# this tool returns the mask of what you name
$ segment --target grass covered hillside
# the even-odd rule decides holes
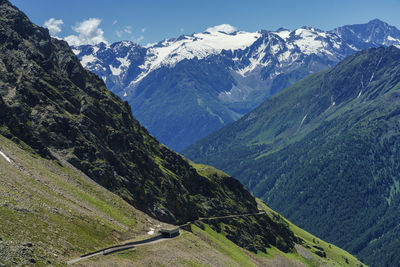
[[[400,195],[398,173],[400,165],[398,164],[400,140],[399,114],[400,86],[400,50],[394,47],[365,50],[347,58],[334,68],[309,76],[264,103],[240,120],[209,136],[187,150],[185,155],[194,160],[213,165],[239,178],[241,182],[257,196],[269,203],[271,207],[302,227],[350,251],[372,266],[393,266],[394,262],[399,262],[400,238],[398,225],[400,221]]]

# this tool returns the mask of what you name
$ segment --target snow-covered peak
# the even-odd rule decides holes
[[[324,32],[320,30],[310,27],[303,27],[295,30],[295,35],[299,36],[303,38],[314,38],[320,36],[324,38],[326,38],[327,34]]]
[[[238,31],[237,28],[231,25],[227,24],[223,24],[219,25],[207,28],[205,32],[214,33],[222,32],[227,34],[231,34],[237,31]]]
[[[243,49],[249,46],[255,42],[262,35],[256,32],[252,33],[249,32],[237,31],[233,33],[225,33],[221,31],[217,32],[213,32],[209,34],[205,33],[194,34],[194,42],[186,42],[186,47],[190,47],[195,50],[203,50],[204,48],[209,51],[214,53],[218,53],[224,50],[229,50],[233,51],[239,49]]]
[[[255,33],[239,31],[234,27],[228,24],[225,24],[209,28],[205,32],[194,34],[190,36],[182,36],[176,39],[165,40],[149,47],[148,48],[144,64],[140,67],[144,71],[131,83],[133,84],[137,83],[153,70],[163,66],[171,67],[185,59],[194,59],[192,58],[202,59],[208,56],[218,54],[223,50],[231,50],[232,52],[239,49],[244,49],[253,44],[256,40],[262,36],[259,32],[253,32]]]
[[[120,50],[122,49],[126,50],[127,49],[131,49],[139,45],[131,41],[127,40],[125,40],[112,44],[109,48]]]
[[[135,89],[140,82],[152,72],[162,67],[172,68],[183,60],[200,60],[213,55],[220,55],[226,58],[228,63],[227,68],[236,72],[243,77],[251,77],[262,71],[263,78],[267,77],[265,70],[268,70],[268,77],[272,79],[288,69],[293,69],[307,61],[307,57],[314,55],[330,66],[357,50],[382,45],[386,46],[393,45],[400,47],[400,31],[394,27],[378,20],[374,20],[366,24],[352,25],[340,27],[331,31],[324,31],[311,27],[303,27],[292,30],[281,28],[275,31],[261,30],[257,32],[244,32],[228,24],[219,25],[208,28],[203,32],[180,36],[176,38],[167,39],[144,47],[129,41],[122,41],[110,45],[102,43],[94,45],[85,45],[73,48],[74,53],[78,55],[83,66],[95,72],[107,82],[107,86],[128,92]],[[316,71],[319,64],[315,64]]]
[[[275,32],[274,33],[284,40],[287,41],[285,40],[289,39],[291,31],[287,29],[281,28],[279,29]]]

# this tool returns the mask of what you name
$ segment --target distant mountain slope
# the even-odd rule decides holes
[[[257,196],[262,198],[275,209],[306,229],[350,251],[372,266],[398,266],[393,263],[399,263],[400,237],[398,226],[400,222],[400,191],[398,173],[400,166],[398,162],[400,142],[399,114],[400,78],[400,50],[392,46],[388,48],[368,49],[349,57],[333,68],[310,76],[304,79],[263,103],[256,109],[237,121],[208,136],[186,150],[184,154],[194,160],[213,165],[237,177]]]
[[[372,47],[400,45],[400,30],[377,19],[364,24],[344,26],[331,31],[324,31],[310,27],[304,27],[291,31],[283,28],[276,31],[260,31],[252,33],[239,31],[227,26],[209,28],[204,32],[191,35],[183,35],[178,38],[165,40],[147,47],[143,47],[128,41],[117,42],[111,45],[100,44],[92,46],[82,46],[74,48],[84,67],[98,74],[105,82],[110,90],[129,102],[136,118],[157,138],[171,148],[180,151],[197,140],[246,114],[266,99],[309,74],[333,66],[341,60],[359,50]]]

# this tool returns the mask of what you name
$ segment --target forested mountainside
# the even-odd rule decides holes
[[[400,50],[392,46],[387,48],[367,49],[347,58],[331,69],[309,76],[268,100],[241,119],[208,136],[186,150],[184,154],[194,160],[213,165],[237,177],[249,190],[300,226],[350,251],[372,266],[395,266],[400,260],[398,253],[400,249],[399,226],[400,211],[399,207],[400,195],[398,172],[400,167],[398,163],[399,151]]]

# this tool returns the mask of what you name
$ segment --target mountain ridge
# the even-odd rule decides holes
[[[85,67],[99,75],[105,82],[110,90],[129,102],[136,118],[155,136],[167,146],[180,151],[200,138],[239,118],[259,105],[266,99],[309,74],[333,66],[346,57],[362,49],[373,47],[395,45],[400,46],[400,31],[394,27],[378,20],[373,20],[365,24],[343,26],[330,31],[324,31],[311,27],[303,27],[291,31],[283,28],[273,31],[262,30],[255,32],[236,31],[228,33],[218,31],[197,33],[164,40],[152,45],[141,47],[126,41],[118,42],[108,46],[104,44],[75,47],[74,51],[78,56]],[[368,35],[372,30],[376,34]]]

